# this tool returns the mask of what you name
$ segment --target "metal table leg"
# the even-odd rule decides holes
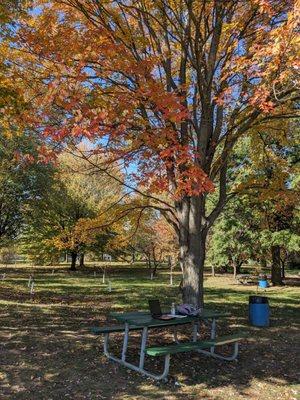
[[[140,355],[139,368],[142,370],[144,366],[145,354],[146,343],[148,335],[148,327],[144,327],[142,331],[142,335],[141,346]]]
[[[105,356],[121,365],[157,380],[166,380],[169,371],[170,361],[170,354],[165,355],[165,360],[163,372],[160,374],[155,374],[148,371],[144,369],[145,352],[146,344],[148,333],[148,327],[143,328],[141,344],[141,349],[139,365],[135,365],[126,361],[126,354],[128,343],[129,332],[129,328],[128,324],[125,324],[124,338],[123,345],[122,354],[122,358],[119,358],[113,355],[109,352],[109,335],[108,333],[104,335],[104,352]]]
[[[213,341],[216,337],[216,320],[217,319],[213,318],[211,326],[211,333],[210,337]],[[210,348],[210,353],[213,354],[214,352],[214,346]]]
[[[121,360],[124,361],[126,360],[126,354],[128,345],[129,333],[129,324],[127,323],[125,323],[125,327],[124,336],[122,352]]]
[[[216,320],[217,319],[213,318],[211,326],[211,334],[210,338],[213,339],[217,338],[216,337]]]

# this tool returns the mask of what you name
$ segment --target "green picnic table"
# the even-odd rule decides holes
[[[169,371],[170,361],[170,355],[182,352],[187,352],[194,351],[225,360],[232,360],[236,358],[238,353],[238,341],[244,337],[240,334],[216,338],[216,320],[227,317],[231,314],[209,310],[204,310],[200,315],[193,317],[189,316],[182,318],[178,317],[170,320],[165,320],[153,319],[150,313],[141,311],[120,313],[114,312],[110,313],[110,317],[116,319],[121,325],[113,327],[92,328],[93,333],[97,335],[104,334],[104,354],[110,359],[126,367],[158,380],[162,379],[166,379]],[[174,336],[174,344],[156,347],[147,347],[148,331],[154,329],[161,329],[172,328]],[[139,353],[139,364],[134,364],[126,360],[128,345],[130,331],[141,330],[141,343]],[[165,361],[163,373],[158,375],[144,369],[145,357],[146,355],[154,357],[159,356],[165,356]],[[109,352],[109,334],[118,332],[124,332],[121,358],[114,355]],[[180,343],[177,336],[176,328],[182,325],[191,325],[192,341]],[[198,329],[200,321],[203,321],[210,324],[210,338],[203,340],[198,340]],[[225,356],[215,353],[215,347],[231,343],[235,344],[233,354],[229,356]]]

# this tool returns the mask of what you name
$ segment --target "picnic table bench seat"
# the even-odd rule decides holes
[[[194,342],[187,342],[169,345],[163,346],[146,348],[145,353],[150,356],[164,356],[168,354],[174,354],[193,351],[201,349],[207,349],[212,347],[219,346],[227,344],[235,343],[245,338],[245,335],[238,333],[238,334],[223,336],[217,338]]]
[[[165,356],[164,366],[164,370],[162,374],[157,376],[151,375],[156,379],[166,379],[169,371],[170,363],[170,358],[172,354],[182,353],[194,351],[216,358],[225,360],[230,361],[235,360],[238,354],[238,345],[239,341],[246,337],[244,336],[246,335],[239,333],[232,335],[222,336],[214,339],[210,339],[199,341],[180,343],[164,346],[156,347],[152,347],[146,348],[144,352],[148,355],[154,357],[161,356]],[[233,344],[234,348],[233,353],[229,355],[224,355],[215,353],[215,347],[225,345],[227,344]]]

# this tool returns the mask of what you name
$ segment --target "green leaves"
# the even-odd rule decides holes
[[[46,179],[46,173],[48,166],[37,164],[37,148],[38,144],[33,134],[29,135],[25,134],[18,136],[14,136],[9,138],[0,134],[0,246],[9,240],[16,238],[22,226],[24,218],[24,214],[30,202],[35,201],[41,194],[43,190],[44,179]],[[27,163],[29,155],[34,162]]]

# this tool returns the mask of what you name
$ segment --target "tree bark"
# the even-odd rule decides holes
[[[182,294],[183,302],[185,303],[192,304],[197,307],[203,307],[204,303],[203,288],[203,275],[205,255],[205,236],[200,233],[193,239],[198,238],[197,244],[194,239],[188,242],[188,247],[185,251],[183,262],[183,271]]]
[[[285,279],[285,263],[286,262],[282,261],[281,266],[281,275],[282,279]]]
[[[211,265],[211,271],[212,277],[215,277],[215,269],[214,265]]]
[[[173,284],[173,272],[175,267],[176,261],[175,263],[175,258],[172,256],[168,256],[168,264],[170,272],[170,286],[174,285]]]
[[[236,279],[236,277],[239,273],[240,275],[240,271],[241,263],[237,262],[236,262],[233,261],[233,269],[234,279]]]
[[[205,247],[207,234],[201,224],[201,216],[204,215],[203,209],[204,205],[199,197],[197,197],[183,199],[178,208],[178,215],[180,224],[179,229],[179,238],[180,260],[183,271],[183,277],[181,286],[183,302],[185,303],[192,304],[196,307],[203,307],[204,302],[203,293],[203,276],[205,256]]]
[[[150,255],[146,255],[148,267],[149,269],[150,279],[152,280],[154,276],[152,269],[151,255],[150,257]]]
[[[76,251],[72,251],[71,254],[71,263],[70,270],[76,270],[76,262],[78,253]]]
[[[285,270],[286,262],[288,259],[288,253],[289,252],[285,251],[285,255],[284,257],[280,257],[281,263],[281,273],[282,279],[285,279]]]
[[[271,280],[273,285],[277,285],[278,286],[283,285],[281,270],[280,250],[280,246],[273,246],[271,247],[272,259]]]
[[[234,279],[236,279],[237,273],[237,266],[234,262],[233,265],[233,273]]]
[[[79,258],[79,267],[84,267],[84,253],[80,253]]]
[[[156,257],[155,253],[155,249],[156,248],[152,247],[152,254],[153,264],[152,273],[152,277],[156,277],[157,273],[157,269],[159,265],[159,262]],[[151,259],[151,254],[150,257]]]
[[[131,259],[130,264],[134,264],[135,260],[135,252],[133,251],[131,255]]]
[[[155,261],[154,264],[152,271],[152,276],[153,278],[157,276],[157,271],[158,265]]]
[[[104,267],[102,268],[103,274],[102,279],[102,283],[105,284],[106,274],[106,268]]]

